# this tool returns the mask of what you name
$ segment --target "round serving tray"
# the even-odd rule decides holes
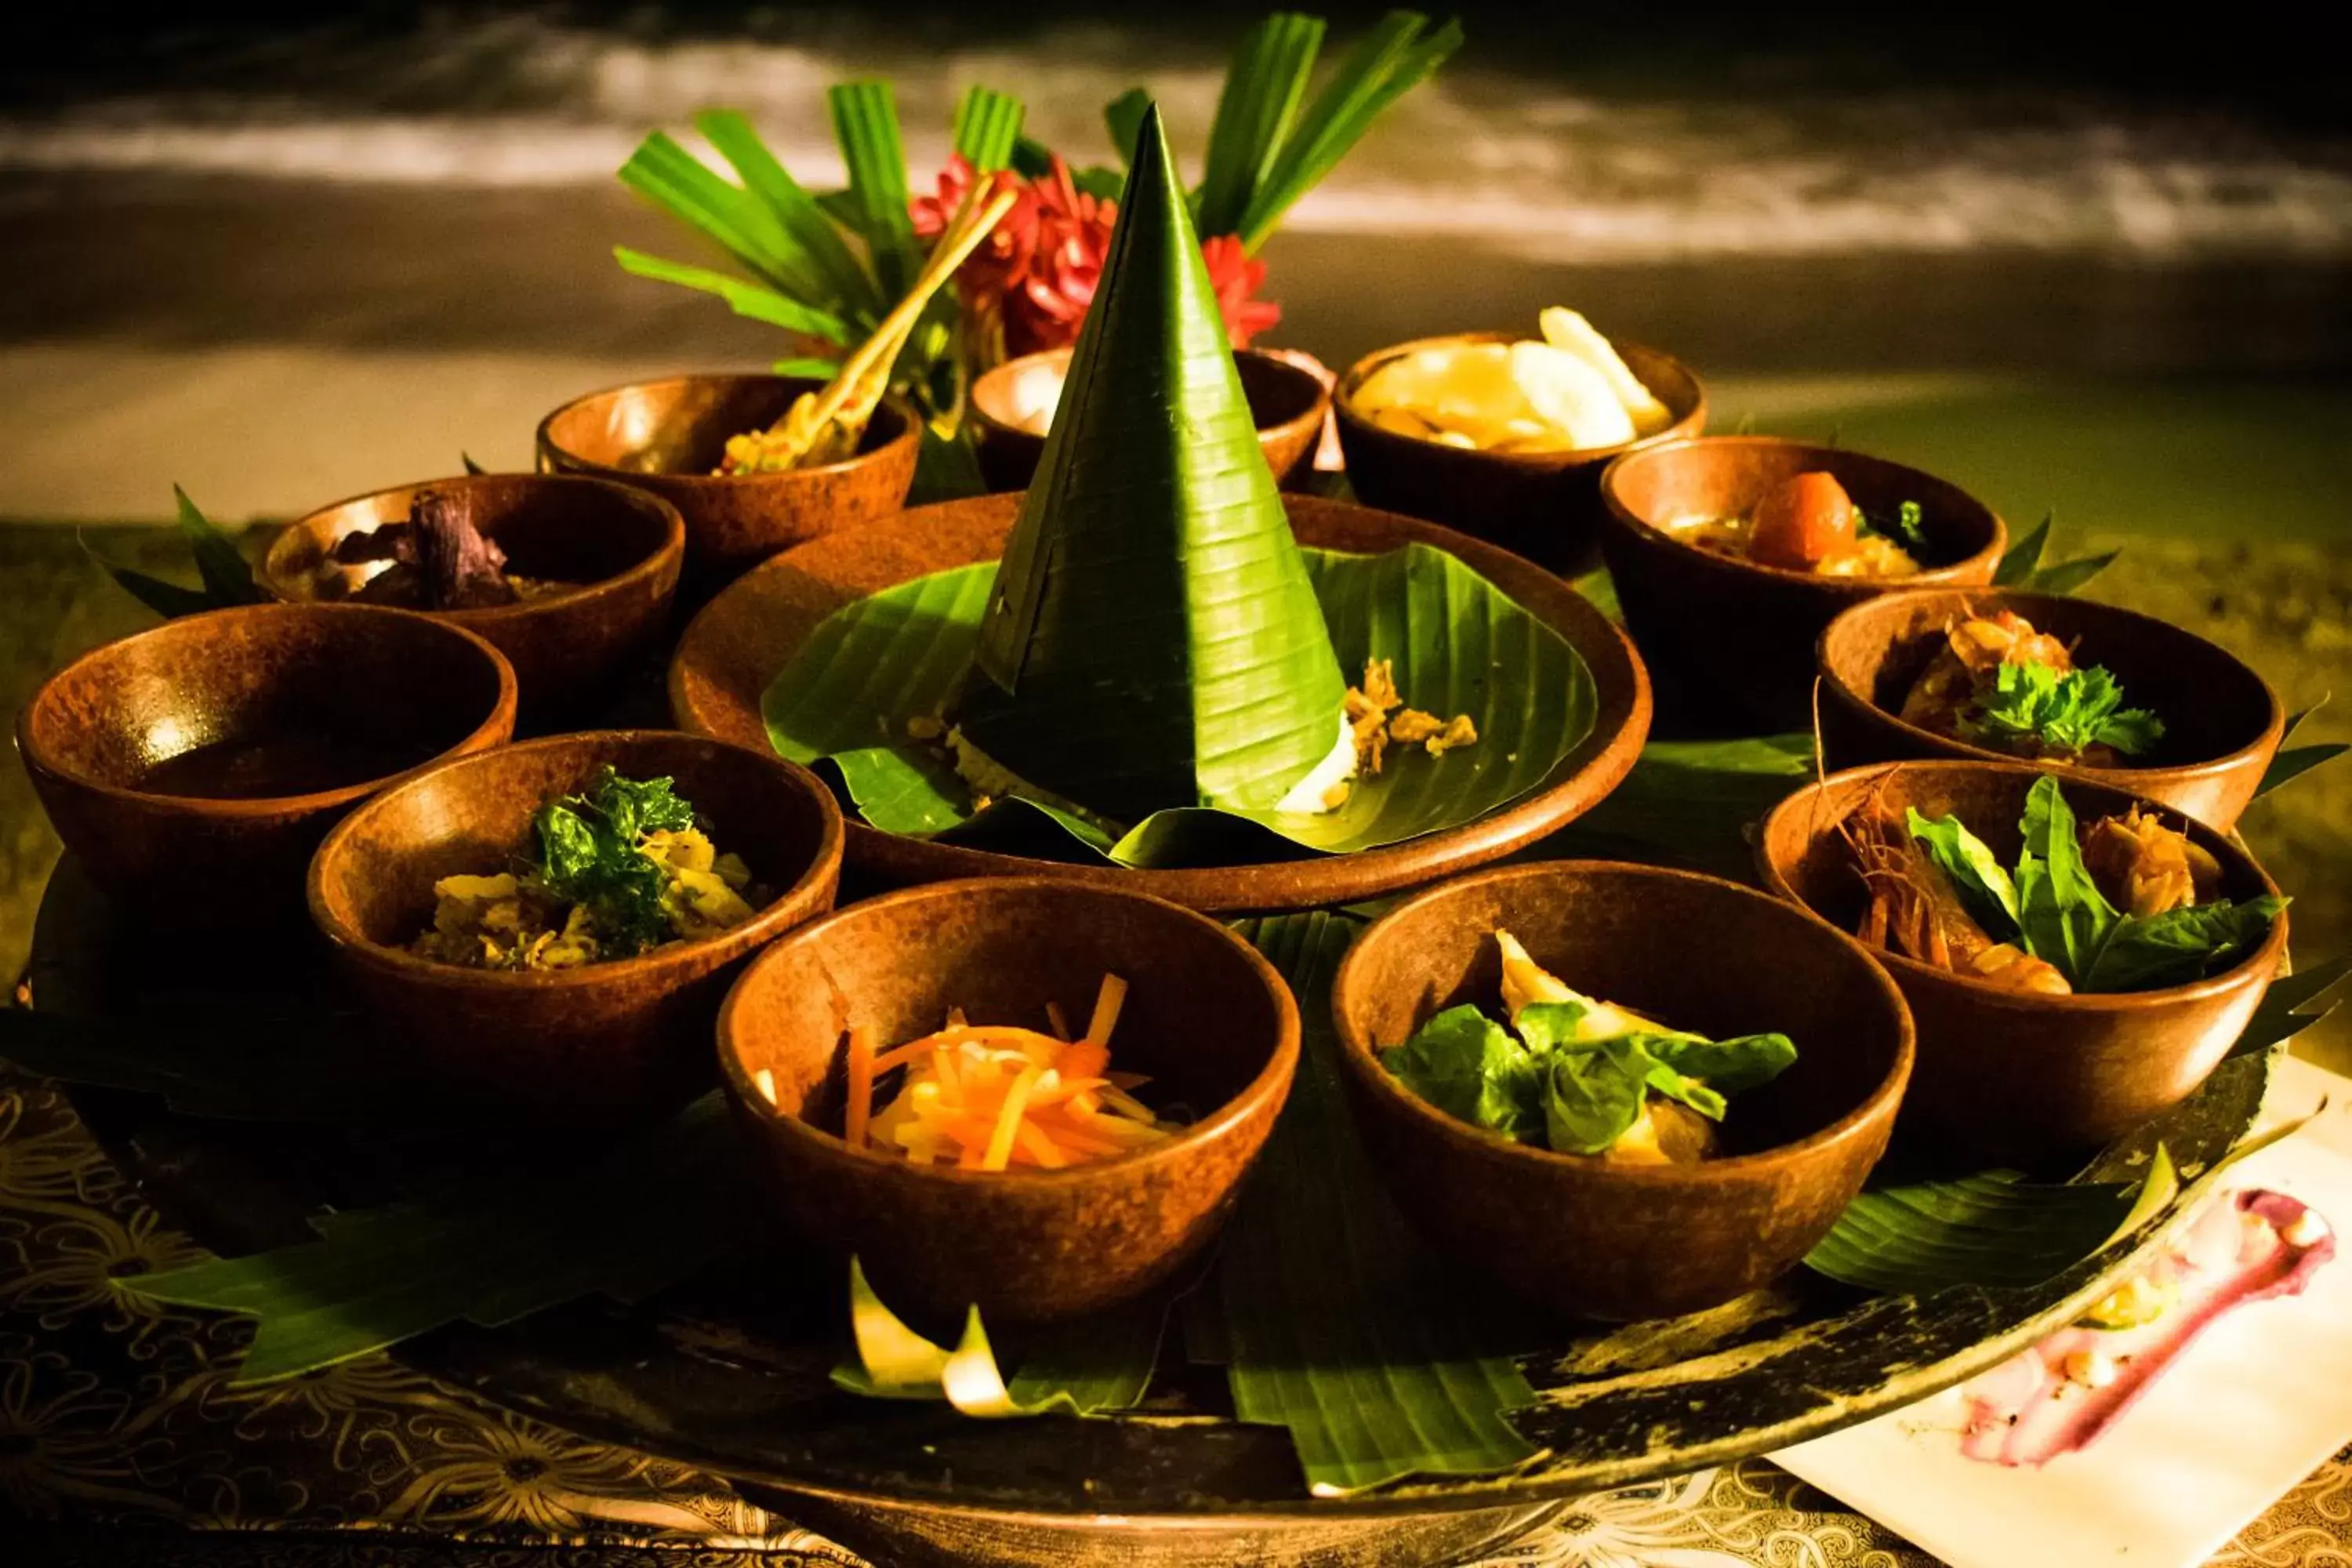
[[[1421,542],[1455,555],[1561,637],[1589,666],[1598,698],[1592,731],[1534,792],[1475,821],[1370,850],[1257,864],[1178,869],[1143,869],[1046,861],[882,832],[850,818],[844,864],[886,883],[906,884],[975,876],[1042,875],[1130,886],[1193,908],[1216,912],[1288,910],[1349,903],[1433,881],[1500,858],[1565,826],[1609,795],[1636,762],[1651,725],[1649,679],[1625,634],[1560,579],[1497,547],[1418,520],[1307,495],[1285,494],[1284,502],[1298,539],[1310,546],[1375,554]],[[686,631],[669,668],[672,714],[680,728],[763,750],[771,744],[760,705],[766,687],[827,616],[855,600],[929,574],[999,559],[1024,497],[1009,492],[912,510],[881,522],[816,540],[777,555],[736,581],[700,612]]]
[[[2032,1289],[1951,1289],[1926,1299],[1867,1298],[1799,1270],[1772,1289],[1692,1318],[1624,1327],[1570,1325],[1525,1368],[1542,1402],[1512,1419],[1547,1454],[1511,1476],[1424,1482],[1338,1499],[1311,1498],[1285,1433],[1234,1421],[1219,1369],[1189,1363],[1173,1321],[1150,1397],[1139,1415],[1100,1420],[970,1421],[938,1406],[860,1400],[833,1389],[841,1283],[833,1269],[796,1269],[789,1242],[756,1249],[637,1308],[584,1300],[494,1331],[461,1324],[409,1342],[397,1353],[415,1366],[509,1407],[588,1435],[705,1467],[797,1521],[889,1563],[1400,1563],[1451,1562],[1510,1539],[1574,1496],[1758,1455],[1915,1401],[1975,1373],[2076,1316],[2131,1266],[2129,1257],[2101,1255]],[[83,1089],[73,1096],[91,1130],[172,1219],[216,1251],[232,1254],[311,1239],[305,1215],[433,1190],[460,1166],[542,1170],[584,1152],[510,1134],[453,1139],[420,1130],[196,1120],[150,1096]],[[51,880],[28,973],[38,1010],[146,1024],[180,1040],[264,1026],[330,1046],[347,1001],[285,976],[326,975],[301,932],[226,952],[139,930],[112,912],[69,859]],[[2268,1075],[2266,1056],[2229,1060],[2196,1096],[2102,1158],[2095,1174],[2131,1175],[2159,1140],[2190,1171],[2219,1159],[2252,1124]]]

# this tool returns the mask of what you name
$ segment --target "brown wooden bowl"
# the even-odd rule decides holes
[[[2242,1034],[2287,950],[2287,920],[2282,915],[2258,950],[2224,973],[2186,985],[2133,993],[2057,996],[2021,994],[1885,952],[1876,952],[1909,1002],[1918,1032],[1918,1063],[1906,1121],[1971,1155],[1996,1160],[2033,1160],[2105,1144],[2186,1098],[2200,1085]],[[1931,817],[1956,814],[2009,866],[2020,847],[2017,819],[2040,770],[2016,762],[1921,762],[1846,770],[1797,792],[1766,816],[1758,842],[1759,869],[1770,890],[1843,931],[1856,929],[1865,895],[1839,827],[1874,796],[1897,814],[1909,805]],[[2083,826],[2137,805],[2184,830],[2222,864],[2224,895],[2241,900],[2278,891],[2261,867],[2227,837],[2151,800],[2101,784],[2069,778],[2063,792]]]
[[[1654,446],[1628,453],[1611,465],[1600,481],[1608,513],[1601,541],[1628,628],[1664,688],[1673,682],[1675,709],[1702,718],[1727,713],[1773,729],[1810,728],[1816,641],[1833,617],[1852,605],[1898,589],[1989,584],[2007,543],[2006,527],[1991,510],[1947,482],[1916,469],[1849,450],[1767,437],[1716,437]],[[1744,514],[1779,482],[1814,469],[1832,473],[1857,503],[1874,512],[1916,500],[1935,554],[1929,570],[1902,580],[1827,577],[1720,556],[1673,537],[1663,525],[1688,516],[1724,517]]]
[[[833,906],[841,859],[842,819],[830,793],[808,773],[777,757],[669,731],[622,731],[552,736],[434,768],[369,803],[327,837],[310,868],[311,919],[333,947],[340,967],[381,1025],[385,1046],[410,1058],[417,1082],[440,1086],[452,1120],[513,1118],[547,1126],[598,1128],[661,1115],[710,1083],[709,1032],[727,987],[754,950]],[[442,963],[408,952],[406,944],[431,924],[438,878],[502,869],[532,847],[532,819],[547,799],[581,790],[606,763],[633,777],[669,776],[709,828],[719,851],[739,853],[771,896],[751,920],[715,936],[672,943],[633,957],[559,972],[490,972]]]
[[[1700,433],[1708,411],[1704,385],[1693,369],[1664,353],[1622,341],[1613,343],[1629,368],[1675,416],[1669,427],[1633,442],[1579,450],[1544,453],[1496,453],[1463,448],[1381,428],[1353,411],[1353,395],[1372,373],[1390,362],[1421,351],[1455,344],[1517,342],[1525,333],[1482,331],[1430,337],[1386,347],[1360,360],[1340,378],[1333,405],[1350,486],[1365,504],[1434,521],[1497,545],[1568,576],[1590,569],[1597,557],[1603,510],[1599,485],[1602,471],[1617,456]]]
[[[16,737],[28,773],[57,832],[109,896],[141,912],[168,917],[192,929],[298,919],[304,866],[328,828],[356,803],[425,763],[503,744],[513,733],[518,686],[507,659],[473,631],[407,612],[373,607],[274,605],[231,608],[180,618],[89,652],[48,679],[19,716]],[[191,752],[235,762],[236,747],[299,747],[299,756],[278,751],[274,772],[188,781]],[[246,767],[268,765],[263,752],[246,751]]]
[[[1419,541],[1454,554],[1561,636],[1588,664],[1599,696],[1593,729],[1539,790],[1475,823],[1367,851],[1249,866],[1150,870],[1051,862],[880,832],[856,820],[848,824],[848,866],[887,883],[903,884],[978,876],[1048,876],[1096,885],[1135,888],[1193,909],[1231,912],[1310,908],[1370,898],[1496,859],[1556,830],[1604,797],[1633,766],[1649,730],[1648,679],[1625,637],[1561,580],[1494,547],[1413,520],[1297,493],[1284,500],[1297,536],[1307,544],[1373,554]],[[924,574],[999,558],[1023,501],[1016,492],[913,510],[894,520],[793,550],[741,578],[691,622],[669,668],[671,711],[682,729],[757,747],[769,744],[760,706],[763,689],[826,616],[854,600]]]
[[[1580,1315],[1625,1321],[1701,1310],[1762,1287],[1794,1265],[1832,1226],[1885,1149],[1913,1064],[1912,1024],[1895,987],[1859,942],[1747,888],[1699,874],[1602,862],[1554,862],[1492,870],[1435,888],[1401,905],[1361,935],[1336,973],[1332,1004],[1346,1077],[1372,1152],[1393,1196],[1431,1240],[1534,1299]],[[1452,1118],[1412,1093],[1377,1058],[1439,1009],[1468,1001],[1500,1014],[1496,928],[1508,930],[1569,985],[1673,1025],[1720,1037],[1777,1029],[1796,1043],[1798,1060],[1777,1079],[1734,1099],[1724,1124],[1727,1156],[1690,1166],[1628,1167],[1517,1142]]]
[[[700,374],[620,386],[577,398],[546,416],[536,430],[538,462],[541,471],[588,475],[646,489],[675,505],[685,521],[689,571],[714,586],[786,547],[894,514],[903,506],[916,467],[922,422],[904,398],[887,396],[877,410],[856,455],[841,462],[787,472],[739,476],[716,475],[728,438],[773,424],[802,394],[820,389],[819,381],[757,374]]]
[[[677,590],[685,543],[685,526],[675,506],[646,490],[583,477],[496,473],[436,479],[373,492],[323,507],[285,528],[269,545],[257,575],[267,592],[291,604],[316,600],[315,571],[344,537],[407,519],[417,495],[435,490],[464,508],[481,532],[507,554],[509,570],[524,576],[579,584],[578,590],[498,607],[426,613],[475,631],[501,651],[514,667],[522,709],[530,718],[570,712],[604,695],[661,634]]]
[[[1212,1239],[1287,1096],[1300,1049],[1297,1006],[1274,967],[1234,932],[1199,914],[1134,891],[1034,878],[942,883],[860,902],[786,939],[751,966],[728,997],[718,1028],[724,1080],[774,1176],[774,1198],[804,1231],[859,1258],[881,1294],[953,1325],[975,1304],[992,1326],[1078,1316],[1131,1297],[1174,1274]],[[1138,1154],[1059,1171],[988,1173],[912,1163],[894,1152],[849,1147],[841,1138],[846,1030],[861,1026],[881,1048],[938,1030],[951,1006],[978,1022],[1044,1026],[1049,1000],[1073,1020],[1087,1017],[1105,973],[1120,974],[1129,985],[1112,1040],[1114,1067],[1151,1075],[1146,1096],[1160,1110],[1181,1102],[1198,1117],[1171,1141]],[[773,1102],[754,1083],[761,1069],[772,1075]]]
[[[1827,767],[1842,769],[1870,763],[1927,758],[2018,761],[2014,756],[1924,729],[1899,717],[1905,696],[1944,644],[1944,630],[1952,620],[2009,610],[2074,647],[2078,663],[2105,666],[2117,677],[2128,705],[2150,709],[2165,723],[2165,734],[2151,751],[2127,766],[2092,768],[2038,763],[2053,771],[2147,796],[2226,833],[2254,794],[2284,734],[2286,710],[2263,678],[2224,649],[2168,622],[2106,605],[2066,596],[1985,588],[1891,594],[1864,601],[1842,612],[1822,633],[1817,647],[1821,736]]]
[[[979,464],[991,491],[1024,490],[1032,482],[1045,448],[1045,437],[1018,423],[1023,383],[1042,376],[1059,385],[1074,350],[1062,347],[1003,362],[982,374],[972,384],[968,405],[977,437]],[[1329,390],[1316,374],[1288,360],[1261,350],[1240,350],[1234,357],[1266,460],[1278,483],[1288,486],[1315,450],[1330,403]]]

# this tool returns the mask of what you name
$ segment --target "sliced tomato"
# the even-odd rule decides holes
[[[1807,571],[1853,545],[1855,535],[1853,502],[1836,478],[1822,470],[1797,474],[1768,493],[1752,511],[1749,556],[1760,563]]]

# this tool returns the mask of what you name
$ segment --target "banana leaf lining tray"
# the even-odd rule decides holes
[[[1233,1420],[1221,1368],[1192,1363],[1171,1320],[1151,1394],[1139,1414],[1114,1418],[972,1422],[940,1406],[863,1401],[835,1390],[839,1280],[811,1279],[777,1251],[752,1250],[635,1308],[586,1300],[493,1331],[462,1323],[407,1342],[396,1353],[415,1366],[502,1405],[592,1436],[705,1467],[814,1528],[889,1562],[1395,1563],[1447,1561],[1508,1539],[1575,1496],[1764,1453],[1915,1401],[1982,1370],[2074,1317],[2131,1268],[2131,1258],[2101,1254],[2032,1289],[1949,1288],[1927,1298],[1864,1296],[1799,1270],[1773,1289],[1695,1317],[1623,1328],[1570,1325],[1523,1366],[1539,1403],[1510,1419],[1545,1455],[1509,1476],[1424,1482],[1339,1498],[1310,1498],[1285,1433]],[[74,1102],[103,1144],[178,1225],[227,1256],[310,1238],[306,1215],[422,1193],[485,1166],[521,1171],[581,1152],[510,1140],[187,1117],[149,1095],[78,1088]],[[114,915],[69,859],[53,879],[38,921],[30,973],[37,1007],[75,1016],[152,1019],[158,1027],[222,1027],[247,1018],[334,1021],[340,1000],[284,978],[324,972],[298,948],[259,966],[155,941]],[[2133,1179],[2159,1141],[2188,1173],[2217,1162],[2254,1124],[2269,1074],[2265,1054],[2231,1058],[2194,1098],[2102,1157],[2096,1176]],[[273,986],[224,982],[259,970],[278,977]]]

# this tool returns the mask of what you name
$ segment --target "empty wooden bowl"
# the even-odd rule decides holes
[[[2001,988],[1885,951],[1877,953],[1908,1000],[1918,1033],[1918,1063],[1906,1119],[1973,1157],[2028,1161],[2104,1144],[2184,1099],[2198,1088],[2243,1032],[2286,950],[2287,922],[2283,915],[2256,951],[2225,973],[2186,985],[2141,992],[2052,996]],[[2021,837],[2016,825],[2039,769],[2012,762],[1918,762],[1843,771],[1794,794],[1767,815],[1758,844],[1759,868],[1771,890],[1843,931],[1857,929],[1866,894],[1842,830],[1850,817],[1869,807],[1959,817],[2006,866],[2014,864]],[[2137,805],[2163,817],[2221,861],[2223,895],[2243,900],[2278,891],[2258,864],[2224,837],[2154,802],[2104,784],[2067,778],[2063,791],[2081,827]]]
[[[1671,442],[1633,451],[1611,464],[1600,483],[1607,511],[1601,542],[1628,628],[1660,682],[1662,710],[1679,710],[1676,717],[1730,717],[1774,729],[1810,728],[1816,641],[1839,612],[1896,589],[1989,584],[2007,543],[2006,526],[1989,508],[1955,487],[1919,470],[1845,449],[1766,437],[1719,437]],[[1741,517],[1783,480],[1809,471],[1828,471],[1858,504],[1875,515],[1916,501],[1931,550],[1921,574],[1898,579],[1822,576],[1716,554],[1669,534],[1666,525],[1684,519]]]
[[[1020,490],[1029,487],[1043,455],[1046,437],[1027,411],[1043,407],[1049,424],[1073,350],[1065,348],[1020,356],[992,368],[972,383],[969,405],[977,439],[980,467],[990,490]],[[1236,351],[1236,366],[1266,459],[1278,483],[1288,484],[1309,458],[1318,440],[1329,405],[1329,393],[1322,380],[1297,363],[1264,351]]]
[[[1946,628],[1958,620],[2011,611],[2072,647],[2077,666],[2105,666],[2118,679],[2126,706],[2151,710],[2165,726],[2154,749],[2116,767],[2040,766],[2146,796],[2227,832],[2252,797],[2284,736],[2286,712],[2263,677],[2225,650],[2167,622],[2117,607],[2073,597],[1986,588],[1890,594],[1860,603],[1841,613],[1822,633],[1816,652],[1822,683],[1821,732],[1829,768],[1916,758],[2019,759],[1907,722],[1898,715],[1912,686],[1946,643]]]
[[[271,605],[226,609],[174,620],[86,654],[45,682],[20,716],[16,735],[28,774],[58,835],[110,897],[142,911],[175,919],[194,930],[299,916],[303,868],[325,832],[353,805],[403,773],[436,760],[501,745],[514,730],[517,681],[505,658],[473,631],[408,612],[372,607]]]
[[[1884,1152],[1912,1068],[1913,1027],[1899,994],[1860,942],[1750,889],[1698,874],[1601,862],[1555,862],[1491,870],[1445,884],[1404,902],[1362,934],[1338,970],[1332,1001],[1346,1076],[1376,1161],[1394,1198],[1432,1241],[1533,1299],[1580,1315],[1625,1321],[1703,1310],[1764,1286],[1796,1263],[1828,1231]],[[1379,1059],[1438,1010],[1467,1001],[1500,1017],[1498,927],[1570,986],[1674,1026],[1718,1037],[1780,1030],[1796,1044],[1797,1061],[1773,1081],[1732,1099],[1722,1130],[1727,1154],[1693,1165],[1631,1167],[1517,1142],[1451,1117],[1412,1092]]]
[[[632,665],[642,660],[667,624],[683,559],[686,529],[675,506],[643,489],[583,477],[519,474],[462,476],[401,486],[347,500],[315,511],[284,529],[270,545],[258,574],[265,588],[278,599],[299,603],[319,599],[318,573],[343,539],[408,519],[417,496],[435,491],[465,511],[478,531],[506,554],[506,571],[543,583],[577,585],[503,606],[426,612],[480,634],[514,666],[522,707],[529,716],[567,713],[607,693]]]
[[[1034,878],[939,883],[858,903],[786,939],[751,966],[729,997],[719,1026],[725,1080],[774,1176],[774,1198],[806,1233],[860,1258],[881,1295],[952,1322],[977,1304],[992,1325],[1077,1316],[1132,1296],[1168,1278],[1210,1241],[1286,1098],[1299,1053],[1297,1008],[1278,974],[1252,947],[1215,921],[1139,893]],[[1180,1102],[1196,1117],[1178,1136],[1139,1153],[1057,1171],[983,1172],[911,1163],[895,1151],[851,1148],[841,1137],[846,1030],[862,1026],[880,1049],[940,1029],[950,1007],[977,1022],[1045,1027],[1048,1001],[1074,1021],[1087,1018],[1106,972],[1124,977],[1129,990],[1111,1040],[1111,1066],[1152,1077],[1142,1096],[1161,1111]],[[764,1071],[776,1090],[772,1100],[756,1082]]]
[[[1589,570],[1597,556],[1603,509],[1600,490],[1601,473],[1619,455],[1698,434],[1705,426],[1707,399],[1696,373],[1668,354],[1633,343],[1613,342],[1628,367],[1675,416],[1668,428],[1631,443],[1561,452],[1501,453],[1464,448],[1382,428],[1354,411],[1351,399],[1370,374],[1391,361],[1427,350],[1459,344],[1515,342],[1527,334],[1491,331],[1459,333],[1412,341],[1378,351],[1357,362],[1339,380],[1333,406],[1350,486],[1366,505],[1433,521],[1496,544],[1564,575]]]
[[[902,507],[913,479],[920,440],[921,419],[902,397],[886,397],[876,412],[857,454],[838,463],[781,472],[727,477],[716,473],[730,437],[772,426],[802,394],[820,389],[817,380],[753,374],[702,374],[615,387],[568,402],[541,421],[535,442],[542,471],[589,475],[647,489],[676,506],[686,522],[688,570],[708,586],[715,586],[781,549],[892,514]]]
[[[410,1079],[440,1088],[443,1111],[455,1121],[514,1119],[553,1127],[602,1127],[647,1118],[674,1108],[711,1082],[710,1030],[727,987],[751,952],[833,905],[841,859],[842,819],[830,793],[810,774],[780,758],[672,731],[623,731],[554,736],[437,767],[382,795],[349,817],[320,847],[308,878],[311,917],[381,1027],[383,1047],[406,1057]],[[432,924],[439,878],[500,871],[533,849],[533,819],[547,800],[582,790],[607,763],[630,778],[672,777],[720,851],[740,854],[769,897],[751,920],[711,937],[670,942],[635,956],[553,972],[487,971],[444,963],[411,952],[408,945]]]

